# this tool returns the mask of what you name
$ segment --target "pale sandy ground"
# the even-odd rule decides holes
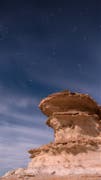
[[[58,177],[54,176],[50,176],[52,177],[47,176],[39,177],[35,177],[33,178],[31,177],[17,178],[14,176],[7,178],[0,178],[0,180],[101,180],[101,176],[96,175],[94,176],[84,175],[86,176],[70,176],[60,177],[56,176]]]

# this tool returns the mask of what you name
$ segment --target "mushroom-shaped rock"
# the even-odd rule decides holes
[[[19,169],[15,171],[11,172],[11,175],[15,175],[21,177],[25,176],[28,179],[35,176],[40,175],[43,177],[43,175],[52,175],[54,174],[60,176],[72,174],[72,175],[81,174],[81,175],[88,174],[97,174],[101,175],[101,159],[100,161],[101,153],[101,106],[97,105],[97,104],[91,97],[86,94],[72,93],[68,91],[63,92],[55,93],[42,100],[39,106],[43,113],[49,116],[47,122],[46,122],[48,126],[54,129],[54,141],[46,145],[43,145],[37,149],[33,149],[29,150],[32,159],[29,163],[27,169]]]
[[[81,111],[82,112],[88,112],[90,114],[99,114],[97,115],[101,114],[99,112],[100,110],[98,105],[97,104],[89,95],[85,94],[76,93],[72,93],[69,91],[65,91],[57,93],[56,93],[49,96],[42,100],[39,106],[41,110],[45,115],[50,116],[54,114],[52,113],[61,112],[77,112]]]

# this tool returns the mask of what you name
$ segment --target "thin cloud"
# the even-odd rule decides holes
[[[9,170],[13,168],[23,167],[27,166],[27,164],[29,160],[29,155],[27,152],[28,150],[39,146],[43,144],[47,143],[51,141],[53,137],[52,136],[52,130],[51,132],[48,128],[46,129],[34,128],[36,127],[31,128],[18,126],[0,126],[0,158],[0,169],[3,170],[1,173],[5,170],[6,173],[7,169]],[[46,135],[47,133],[47,137]],[[5,168],[6,166],[6,170]]]
[[[44,122],[45,118],[45,117],[39,114],[41,113],[38,109],[39,97],[33,97],[16,94],[7,93],[4,91],[0,90],[0,125],[0,158],[0,175],[13,168],[23,167],[27,166],[27,164],[29,160],[29,156],[27,152],[29,149],[40,146],[41,145],[50,142],[52,139],[52,130],[45,126]]]

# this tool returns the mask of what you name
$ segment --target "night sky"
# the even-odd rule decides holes
[[[9,170],[19,167],[25,167],[29,160],[29,154],[26,152],[30,149],[52,141],[53,137],[53,131],[45,125],[47,117],[42,114],[38,108],[38,105],[41,99],[52,93],[67,89],[90,94],[101,105],[101,28],[101,0],[23,0],[0,0],[0,175]]]

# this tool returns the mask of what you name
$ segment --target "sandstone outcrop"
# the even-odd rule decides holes
[[[71,112],[71,114],[74,110],[74,113],[81,112],[87,112],[93,114],[99,114],[97,115],[101,116],[101,110],[99,105],[98,107],[98,104],[87,94],[73,93],[69,91],[66,90],[66,91],[61,92],[50,95],[44,99],[40,102],[39,106],[41,110],[45,115],[50,116],[54,114],[52,113],[59,112],[69,112],[67,113]]]
[[[83,175],[88,174],[92,174],[90,175],[96,174],[101,175],[101,108],[89,95],[85,94],[76,93],[72,93],[68,91],[63,92],[55,93],[42,100],[39,106],[41,110],[48,118],[46,124],[50,127],[54,129],[54,142],[44,145],[39,148],[29,150],[30,156],[32,159],[27,168],[22,172],[28,176],[32,176],[40,174],[46,175],[45,174],[53,175],[53,174],[62,176],[67,175],[73,174],[74,175],[79,174]],[[16,170],[14,173],[17,174]]]

